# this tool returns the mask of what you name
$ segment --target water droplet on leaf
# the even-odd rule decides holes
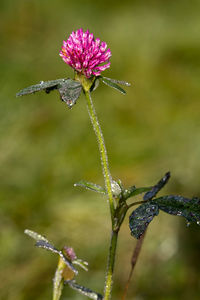
[[[111,186],[112,192],[114,197],[118,197],[121,193],[121,189],[119,185],[116,181],[113,180],[111,184]]]

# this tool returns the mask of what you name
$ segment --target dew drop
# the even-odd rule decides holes
[[[200,225],[200,221],[197,221],[197,225]]]
[[[116,181],[112,180],[111,186],[112,192],[114,197],[118,197],[121,193],[121,189],[119,185]]]
[[[40,85],[42,85],[44,82],[45,81],[40,81]]]

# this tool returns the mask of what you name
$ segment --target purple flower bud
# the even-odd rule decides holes
[[[71,261],[75,260],[77,258],[73,248],[65,246],[63,248],[63,252],[66,257]]]
[[[99,38],[95,39],[92,33],[90,33],[88,29],[85,33],[81,27],[76,32],[72,32],[68,39],[63,42],[62,48],[59,54],[66,63],[73,68],[79,73],[84,74],[89,79],[92,75],[96,76],[100,76],[101,72],[110,67],[109,59],[111,56],[111,52],[109,48],[107,50],[107,45],[105,42],[101,42]]]

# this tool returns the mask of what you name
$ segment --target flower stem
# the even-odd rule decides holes
[[[113,274],[115,258],[116,249],[117,245],[118,233],[119,229],[115,230],[114,225],[115,218],[114,220],[115,210],[114,201],[112,191],[112,178],[110,174],[108,162],[107,153],[103,136],[93,104],[90,92],[89,90],[85,90],[85,93],[87,101],[87,105],[89,114],[95,133],[97,137],[99,147],[102,166],[105,183],[105,186],[107,191],[110,209],[110,212],[112,224],[112,228],[110,245],[109,250],[108,260],[106,276],[104,292],[104,300],[109,300],[111,296],[113,278]]]
[[[89,114],[97,139],[99,147],[100,154],[103,172],[105,182],[105,186],[107,191],[110,209],[111,218],[112,224],[112,229],[114,225],[114,211],[115,211],[113,198],[111,185],[112,181],[111,175],[110,174],[108,162],[107,153],[103,136],[101,129],[95,110],[92,100],[91,96],[90,91],[85,91],[85,93],[87,101],[87,105]]]

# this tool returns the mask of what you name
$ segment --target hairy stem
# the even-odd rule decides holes
[[[89,91],[85,91],[85,93],[87,101],[87,105],[89,114],[97,139],[99,147],[100,154],[103,172],[105,182],[105,186],[107,191],[110,209],[111,218],[112,222],[112,228],[114,225],[114,203],[111,184],[112,184],[112,179],[110,173],[108,162],[107,153],[103,136],[101,129],[95,110],[92,100],[91,95]]]
[[[108,261],[106,278],[104,292],[104,300],[109,300],[111,296],[112,287],[113,279],[113,274],[115,259],[116,250],[118,235],[118,231],[112,231],[111,235],[111,239],[109,251]]]
[[[112,224],[112,229],[110,245],[109,251],[107,268],[105,284],[104,293],[104,300],[106,300],[110,299],[111,295],[113,278],[113,274],[115,258],[116,248],[117,245],[118,231],[114,230],[114,219],[115,209],[113,196],[112,191],[112,178],[110,174],[108,162],[107,153],[103,136],[98,120],[89,90],[85,90],[85,93],[87,101],[87,105],[89,114],[98,142],[101,160],[104,178],[105,182],[105,186],[107,191],[110,209],[111,220]]]

